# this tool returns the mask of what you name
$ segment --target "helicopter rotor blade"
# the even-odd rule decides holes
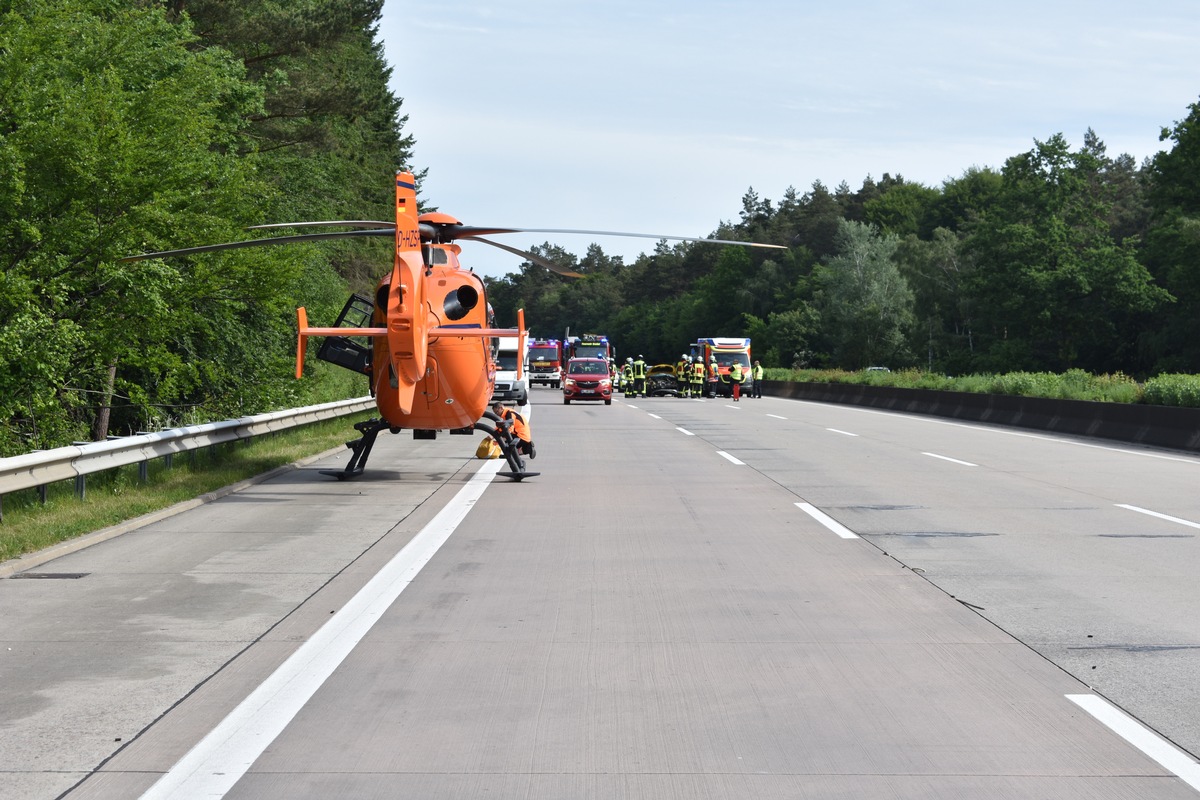
[[[200,253],[242,248],[341,238],[371,236],[380,236],[395,237],[396,232],[394,227],[386,229],[341,231],[322,233],[304,234],[263,239],[224,243],[150,253],[124,257],[118,260],[125,262],[144,260],[154,258],[184,256]]]
[[[643,238],[703,243],[718,244],[776,249],[787,249],[786,246],[744,241],[707,238],[626,232],[570,229],[508,229],[514,232],[560,234],[572,234]]]
[[[422,223],[422,240],[443,243],[461,239],[470,239],[485,235],[508,233],[576,234],[581,235],[645,238],[653,239],[765,248],[774,249],[787,249],[787,246],[744,241],[616,231],[609,231],[578,229],[547,229],[504,227],[485,227],[467,226],[459,224],[433,225]]]
[[[583,274],[566,269],[542,257],[532,253],[472,235],[458,238],[484,243],[524,258],[563,276],[575,278],[584,278]]]
[[[335,226],[361,228],[395,228],[395,222],[363,220],[335,220],[333,221],[319,221],[275,223],[247,226],[247,230],[314,227],[323,226]]]

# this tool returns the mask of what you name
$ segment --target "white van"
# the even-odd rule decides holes
[[[497,370],[492,401],[514,401],[520,406],[524,406],[528,403],[527,362],[527,353],[519,350],[519,337],[500,337],[496,340],[498,344],[496,352]],[[521,377],[517,377],[519,364]]]

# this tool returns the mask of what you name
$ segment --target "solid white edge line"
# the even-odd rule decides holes
[[[435,517],[322,627],[166,773],[141,796],[144,800],[179,797],[223,798],[310,699],[446,541],[470,511],[505,461],[498,459],[485,463]]]
[[[846,539],[856,539],[861,537],[810,504],[805,502],[796,502],[795,505],[818,522],[840,537]]]
[[[922,455],[929,456],[938,459],[965,466],[974,467],[979,466],[976,464],[929,452],[922,452]]]
[[[694,436],[695,434],[681,427],[676,427],[676,431],[677,430],[689,436]]]
[[[1114,504],[1118,507],[1187,526],[1200,529],[1200,523],[1198,523],[1175,517],[1135,506],[1126,504]]]
[[[773,414],[766,414],[766,416],[782,420],[787,420],[787,418],[785,417]]]
[[[717,451],[718,455],[719,455],[736,465],[744,465],[744,462],[723,451]]]
[[[648,413],[648,416],[655,419],[663,419],[659,415]]]
[[[828,428],[825,430],[832,432],[852,437],[857,437],[860,435],[853,433],[833,428]]]
[[[1077,705],[1122,738],[1193,788],[1200,791],[1200,765],[1190,756],[1102,697],[1091,694],[1068,694],[1066,698]]]

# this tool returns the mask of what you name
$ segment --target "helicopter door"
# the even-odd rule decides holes
[[[351,370],[357,373],[369,375],[372,370],[372,350],[365,337],[341,337],[331,336],[325,338],[317,354],[317,358]],[[367,298],[354,294],[347,301],[338,317],[334,327],[362,328],[371,326],[374,304]]]

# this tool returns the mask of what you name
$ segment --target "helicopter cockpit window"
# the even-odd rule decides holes
[[[430,262],[433,265],[441,265],[448,264],[449,262],[447,251],[439,247],[431,247]]]

